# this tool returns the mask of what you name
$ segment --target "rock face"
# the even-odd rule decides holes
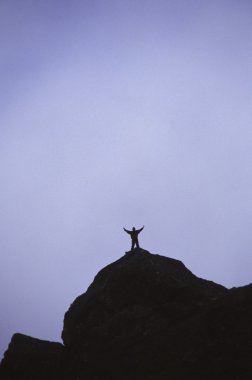
[[[63,345],[59,343],[45,341],[37,339],[21,334],[14,334],[11,341],[8,349],[1,364],[1,368],[0,375],[1,379],[16,380],[14,379],[23,380],[33,379],[40,380],[46,380],[44,379],[52,380],[57,379],[61,371],[63,355]]]
[[[252,378],[252,285],[240,288],[228,290],[222,286],[196,277],[180,261],[152,254],[142,249],[136,249],[100,271],[86,292],[75,300],[65,315],[62,336],[64,347],[59,344],[40,341],[15,334],[0,368],[1,379],[27,379],[102,380],[126,380],[202,379],[231,379],[248,380]],[[20,368],[30,376],[23,377],[17,374]]]

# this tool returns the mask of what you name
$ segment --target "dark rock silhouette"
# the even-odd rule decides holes
[[[229,290],[222,286],[195,276],[180,261],[152,254],[140,248],[131,251],[120,259],[101,270],[85,293],[76,298],[65,315],[62,336],[64,346],[57,343],[39,341],[19,334],[14,336],[0,367],[1,379],[21,380],[30,378],[34,379],[95,380],[134,380],[144,379],[149,380],[186,379],[238,379],[244,380],[252,378],[252,326],[251,322],[252,312],[252,285]]]
[[[16,380],[14,379],[24,380],[28,379],[41,380],[53,380],[57,379],[62,367],[63,359],[63,345],[59,343],[40,340],[21,334],[14,334],[11,341],[8,349],[1,364],[0,377],[1,379]]]

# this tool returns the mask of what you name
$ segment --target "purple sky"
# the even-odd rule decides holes
[[[64,313],[76,296],[84,292],[98,270],[123,255],[130,246],[129,238],[122,228],[147,226],[140,236],[140,244],[149,251],[179,259],[195,274],[230,287],[252,283],[252,22],[252,1],[234,0],[121,0],[1,0],[0,5],[0,69],[1,77],[0,108],[0,170],[1,176],[0,199],[0,294],[1,304],[0,327],[0,355],[6,349],[13,332],[19,332],[49,340],[60,340]]]

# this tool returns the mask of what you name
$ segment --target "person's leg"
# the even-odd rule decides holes
[[[137,238],[136,240],[135,244],[136,242],[136,247],[139,248],[140,248],[139,243]]]
[[[134,248],[134,241],[132,240],[131,250],[135,249]]]

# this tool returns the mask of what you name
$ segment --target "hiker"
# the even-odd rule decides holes
[[[131,236],[132,242],[131,250],[135,249],[134,248],[135,245],[137,247],[135,248],[140,248],[138,240],[138,234],[144,229],[144,225],[141,229],[137,230],[133,226],[132,231],[126,230],[128,229],[123,228],[125,232],[126,232]]]

